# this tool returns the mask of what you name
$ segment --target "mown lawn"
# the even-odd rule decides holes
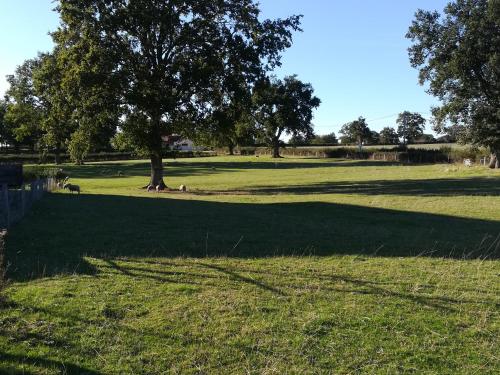
[[[171,187],[187,184],[189,192],[148,193],[138,188],[147,183],[148,165],[143,161],[64,166],[83,191],[80,197],[63,192],[49,195],[36,205],[26,219],[11,230],[7,239],[8,275],[11,281],[0,311],[0,373],[149,374],[163,373],[222,374],[302,374],[311,373],[354,374],[362,373],[399,374],[497,374],[500,370],[498,354],[500,327],[500,173],[486,169],[447,165],[409,166],[371,162],[301,159],[284,159],[277,162],[264,158],[238,157],[168,161],[166,182]]]

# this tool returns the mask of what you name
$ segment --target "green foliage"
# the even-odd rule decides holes
[[[47,178],[53,178],[58,181],[62,181],[69,176],[63,169],[43,166],[31,166],[31,167],[23,169],[23,182],[28,183],[34,181],[38,179]]]
[[[338,144],[338,140],[334,132],[324,135],[315,135],[313,139],[311,140],[311,144],[316,145],[314,144],[321,145],[336,145]]]
[[[306,84],[298,80],[296,76],[288,76],[283,80],[279,80],[275,78],[267,78],[259,82],[254,89],[253,98],[253,112],[251,116],[262,140],[270,147],[272,147],[274,157],[279,157],[279,148],[282,144],[281,136],[286,134],[295,137],[300,137],[307,141],[314,136],[312,123],[313,115],[313,110],[317,108],[321,103],[320,99],[314,96],[314,91],[311,84]]]
[[[413,113],[408,111],[404,111],[398,115],[398,117],[396,121],[398,125],[397,131],[399,138],[403,139],[403,144],[406,145],[414,142],[423,135],[425,127],[426,120],[418,113]]]
[[[7,80],[10,86],[6,93],[7,104],[4,119],[4,137],[15,146],[23,145],[27,145],[33,150],[40,144],[41,132],[40,124],[43,114],[43,105],[37,97],[33,83],[33,73],[39,67],[40,63],[39,59],[26,60],[22,65],[17,67],[14,74],[7,76]]]
[[[379,134],[380,140],[380,144],[385,145],[395,145],[399,144],[399,137],[395,129],[391,127],[384,127]]]
[[[91,148],[90,137],[83,130],[79,129],[74,133],[72,135],[68,145],[68,150],[70,154],[71,159],[77,164],[83,164],[83,163]]]
[[[77,75],[76,89],[84,88],[85,100],[80,116],[88,128],[95,123],[106,123],[107,116],[94,121],[94,117],[114,112],[116,101],[124,111],[125,121],[120,126],[122,131],[128,134],[137,152],[150,154],[152,164],[151,185],[163,186],[161,157],[162,151],[162,136],[177,134],[187,135],[200,132],[199,126],[207,126],[213,110],[222,109],[226,113],[226,101],[233,102],[235,92],[241,84],[246,85],[280,63],[280,53],[291,45],[292,31],[299,30],[300,16],[276,20],[260,20],[258,4],[251,0],[240,1],[182,0],[175,5],[147,0],[128,1],[114,0],[88,0],[88,7],[81,7],[81,0],[61,0],[58,8],[63,23],[54,36],[58,46],[66,50],[64,56],[69,76]],[[98,101],[92,96],[96,92]],[[96,102],[98,111],[92,106]]]
[[[342,126],[340,133],[342,135],[341,140],[342,144],[346,144],[347,145],[352,144],[356,144],[360,147],[364,144],[369,142],[372,136],[372,133],[367,124],[365,118],[359,116],[358,120],[353,121]]]
[[[443,14],[421,10],[417,12],[407,35],[414,42],[409,51],[411,64],[420,71],[419,79],[421,84],[429,83],[429,93],[439,98],[443,104],[433,109],[435,131],[444,132],[451,125],[459,125],[462,129],[459,134],[461,141],[489,147],[496,158],[500,152],[500,75],[500,2],[496,0],[461,0],[450,2],[446,7]]]

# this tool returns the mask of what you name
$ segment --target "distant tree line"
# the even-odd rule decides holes
[[[406,111],[400,114],[395,128],[387,127],[378,132],[373,131],[363,117],[343,125],[338,140],[335,134],[315,135],[312,122],[314,110],[320,105],[312,86],[293,75],[280,79],[272,73],[281,65],[281,54],[292,45],[294,32],[300,32],[301,16],[272,20],[262,18],[257,0],[181,0],[177,1],[125,0],[58,0],[56,9],[60,16],[60,26],[51,34],[55,44],[54,50],[23,62],[8,79],[10,86],[4,99],[0,101],[0,144],[8,144],[15,149],[54,154],[56,164],[62,152],[68,152],[76,163],[82,163],[91,151],[114,149],[132,151],[151,160],[150,186],[165,188],[162,159],[166,142],[174,136],[186,137],[202,145],[226,147],[231,154],[237,146],[262,143],[273,149],[273,157],[280,157],[280,148],[287,136],[292,144],[334,144],[340,142],[345,145],[427,143],[433,140],[432,135],[424,133],[426,121],[420,114]],[[407,34],[412,43],[408,53],[412,66],[419,69],[421,84],[429,84],[428,92],[440,99],[441,105],[433,109],[432,125],[443,141],[469,143],[490,148],[492,167],[500,167],[500,2],[484,0],[455,0],[448,4],[443,14],[419,10]]]
[[[414,113],[407,111],[403,111],[398,117],[396,121],[397,127],[386,126],[379,132],[370,129],[365,118],[360,117],[356,120],[343,125],[340,131],[340,138],[338,139],[334,132],[326,135],[318,135],[314,134],[306,138],[302,136],[294,137],[290,139],[289,144],[293,146],[328,145],[356,145],[361,148],[364,145],[399,145],[437,143],[453,143],[457,142],[456,127],[451,126],[445,129],[445,134],[437,138],[430,134],[424,134],[426,120],[418,113]]]

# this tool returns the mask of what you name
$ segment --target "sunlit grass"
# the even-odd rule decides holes
[[[284,159],[277,162],[265,158],[239,157],[167,161],[166,182],[173,189],[186,184],[190,192],[148,193],[139,188],[147,183],[148,165],[143,161],[64,166],[84,193],[79,196],[63,192],[50,195],[36,205],[26,219],[11,230],[7,243],[9,284],[7,303],[0,311],[0,373],[110,373],[152,374],[156,373],[229,374],[336,373],[496,374],[500,369],[497,351],[500,343],[499,294],[500,174],[485,168],[450,165],[405,166],[380,163],[301,159]]]

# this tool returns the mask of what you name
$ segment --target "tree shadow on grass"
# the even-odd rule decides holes
[[[8,276],[17,281],[66,273],[94,274],[96,269],[83,258],[87,256],[106,259],[117,257],[201,257],[224,256],[242,258],[305,255],[325,256],[339,254],[356,254],[405,257],[412,256],[481,257],[498,258],[500,250],[499,240],[500,222],[350,205],[315,202],[264,204],[230,203],[121,196],[50,194],[35,206],[23,221],[11,230],[6,246]]]
[[[192,191],[192,194],[201,196],[216,195],[270,195],[287,194],[300,195],[323,194],[344,194],[422,196],[500,196],[500,178],[494,177],[475,177],[473,178],[437,179],[415,180],[386,180],[352,181],[326,182],[314,184],[285,186],[266,186],[254,187],[245,190],[231,191],[206,191],[198,190]]]
[[[248,160],[220,161],[207,159],[207,161],[192,161],[188,159],[174,160],[167,160],[164,165],[166,179],[171,176],[175,177],[205,175],[233,172],[244,170],[305,169],[345,167],[355,166],[358,167],[372,167],[381,166],[402,165],[399,163],[394,163],[379,161],[352,161],[332,160],[322,159],[322,161],[315,160],[300,162],[295,161],[287,163],[286,159],[261,161],[258,159],[249,157]],[[80,166],[68,165],[63,168],[69,173],[72,178],[109,178],[132,177],[144,176],[146,179],[150,173],[150,164],[146,161],[144,162],[129,163],[123,162],[95,163]]]
[[[0,352],[0,357],[5,364],[4,369],[0,367],[0,371],[5,371],[6,374],[31,374],[31,372],[24,370],[19,370],[13,367],[9,368],[5,367],[7,364],[12,365],[29,365],[54,370],[62,374],[87,375],[97,375],[102,373],[82,367],[74,364],[61,362],[40,357],[27,356]]]

